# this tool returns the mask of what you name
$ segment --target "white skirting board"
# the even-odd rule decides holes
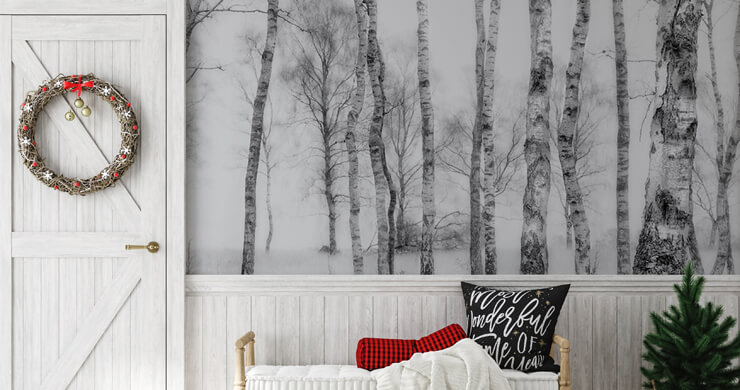
[[[465,311],[459,284],[461,280],[512,289],[527,289],[568,283],[572,286],[557,325],[557,333],[571,340],[571,360],[574,388],[613,389],[638,389],[642,380],[640,370],[643,336],[650,331],[649,311],[661,310],[675,302],[672,287],[681,277],[611,276],[526,276],[512,275],[490,276],[262,276],[215,276],[194,275],[186,277],[185,382],[187,390],[228,389],[233,377],[233,342],[248,330],[256,331],[256,364],[354,364],[356,343],[362,336],[418,338],[451,323],[458,323],[466,327]],[[733,276],[713,277],[707,277],[704,298],[725,306],[725,314],[738,317],[740,282]]]

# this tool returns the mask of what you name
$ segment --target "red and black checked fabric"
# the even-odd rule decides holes
[[[458,341],[467,337],[465,332],[459,324],[453,324],[420,339],[416,341],[416,352],[427,352],[440,350],[448,348],[455,344]]]
[[[427,352],[441,350],[450,347],[460,340],[467,337],[461,326],[457,324],[452,324],[418,340],[389,339],[375,338],[363,338],[358,343],[356,354],[357,367],[369,370],[379,369],[390,365],[394,363],[404,361],[410,359],[413,354],[417,352]]]

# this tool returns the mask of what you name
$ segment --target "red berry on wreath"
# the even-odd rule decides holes
[[[126,155],[124,154],[122,154],[121,157],[122,159],[126,159]]]
[[[60,189],[59,188],[58,185],[55,185],[54,188],[56,190]]]
[[[36,146],[36,142],[34,140],[32,143],[33,146]]]
[[[42,90],[43,91],[47,91],[47,87],[43,87]]]
[[[113,176],[117,178],[119,175],[117,172],[114,172]]]
[[[128,104],[127,102],[127,107],[130,107],[131,105],[130,101]]]
[[[75,187],[79,187],[80,186],[80,182],[76,182],[74,183]]]
[[[111,96],[110,99],[112,101],[114,101],[115,100],[115,96]]]
[[[31,165],[33,166],[31,167],[36,167],[37,165],[36,161],[35,163],[34,161]]]
[[[138,128],[137,124],[136,126],[135,124],[132,128],[133,130],[137,130]]]
[[[23,127],[24,132],[25,131],[29,130],[28,129],[28,128],[25,124]]]

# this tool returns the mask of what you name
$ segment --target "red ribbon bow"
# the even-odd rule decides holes
[[[81,82],[81,77],[83,76],[80,76],[77,83],[74,83],[67,81],[64,82],[64,89],[68,89],[73,88],[70,92],[77,92],[79,98],[81,95],[82,87],[91,88],[93,87],[93,81],[91,80],[84,83]]]

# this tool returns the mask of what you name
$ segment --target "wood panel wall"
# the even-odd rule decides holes
[[[250,329],[256,333],[256,364],[354,364],[356,342],[364,336],[418,338],[451,323],[458,323],[466,327],[465,311],[459,284],[460,280],[511,289],[524,289],[571,283],[571,290],[559,319],[556,332],[571,340],[572,352],[571,358],[574,389],[640,389],[641,379],[640,369],[643,336],[650,331],[649,313],[675,303],[672,286],[680,280],[676,277],[583,277],[561,276],[533,277],[516,276],[484,277],[424,277],[412,276],[370,277],[188,276],[186,280],[186,357],[185,382],[187,390],[222,390],[230,388],[234,365],[233,341]],[[736,277],[709,277],[703,298],[723,305],[727,314],[738,316],[740,285]]]

